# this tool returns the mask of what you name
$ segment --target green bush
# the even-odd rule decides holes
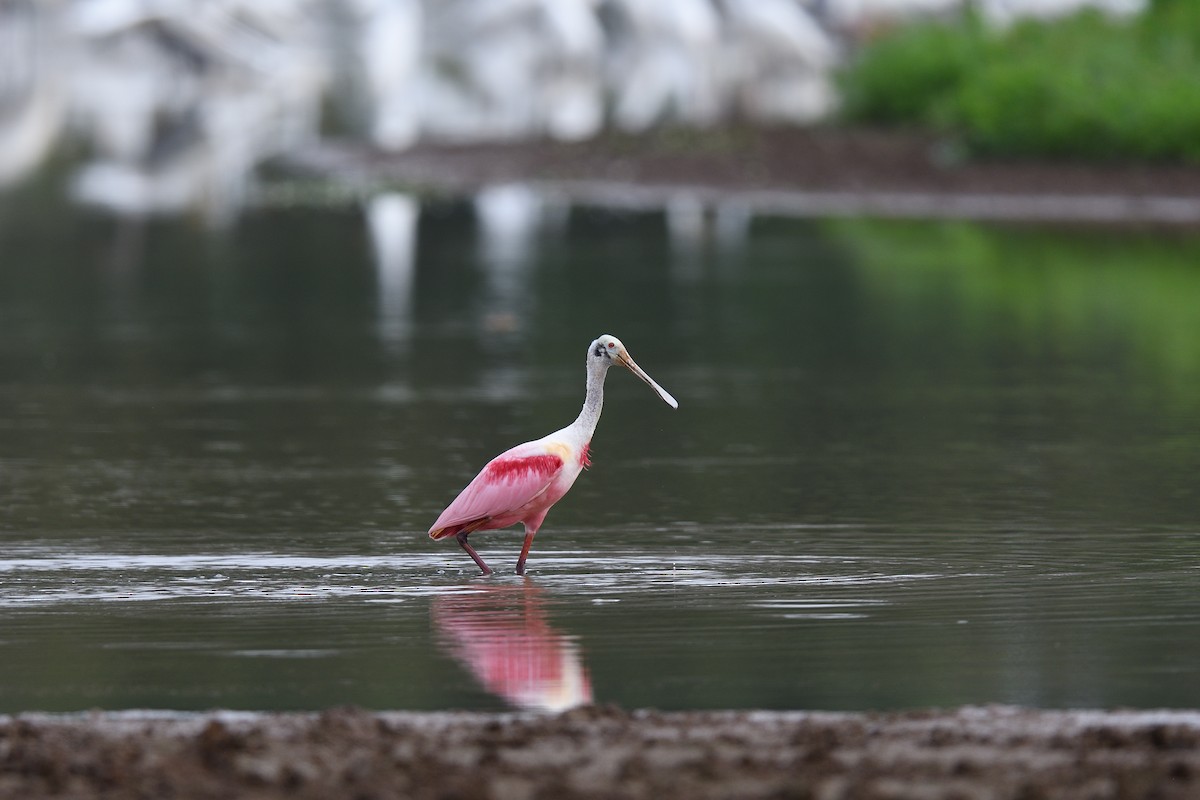
[[[1200,4],[1189,0],[1159,0],[1136,20],[1113,20],[1093,11],[1054,21],[1025,21],[1003,31],[990,30],[970,12],[954,23],[925,22],[903,27],[867,46],[841,77],[846,120],[863,123],[923,126],[959,137],[971,152],[980,154],[1200,161]]]
[[[890,124],[936,124],[937,107],[958,88],[963,76],[970,68],[972,52],[979,43],[977,25],[969,24],[956,29],[945,25],[927,24],[906,27],[879,41],[866,50],[851,70],[843,74],[841,82],[845,115],[856,121]]]

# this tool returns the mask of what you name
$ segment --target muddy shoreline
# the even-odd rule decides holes
[[[964,159],[952,143],[923,133],[818,127],[733,129],[702,132],[666,131],[638,137],[612,135],[581,143],[527,142],[469,145],[424,145],[388,154],[348,143],[328,142],[293,154],[282,163],[287,171],[332,178],[360,185],[394,185],[417,193],[465,194],[491,184],[523,183],[555,199],[585,205],[640,209],[662,208],[682,196],[712,205],[732,202],[752,212],[793,216],[869,216],[1101,224],[1200,225],[1200,165]]]
[[[954,710],[884,713],[718,712],[628,712],[610,708],[582,708],[559,715],[377,712],[338,708],[317,714],[174,713],[128,712],[0,717],[0,797],[207,798],[455,798],[489,800],[536,798],[970,798],[1183,798],[1200,796],[1200,711],[1043,711],[1006,707],[973,707]]]

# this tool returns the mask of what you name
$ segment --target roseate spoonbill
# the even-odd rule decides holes
[[[436,520],[428,534],[435,540],[453,536],[486,576],[493,572],[468,542],[468,537],[473,531],[505,528],[520,522],[524,524],[525,539],[516,567],[516,574],[522,574],[531,544],[550,507],[566,494],[584,467],[589,465],[589,444],[602,411],[604,382],[608,369],[615,364],[626,367],[650,386],[672,408],[678,408],[678,402],[638,366],[618,338],[605,334],[593,341],[588,349],[586,395],[582,410],[573,424],[540,439],[518,445],[492,459]]]

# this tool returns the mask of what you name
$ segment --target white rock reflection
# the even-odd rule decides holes
[[[704,248],[708,234],[708,211],[704,202],[693,193],[679,193],[668,199],[665,208],[667,231],[671,246],[671,267],[674,278],[680,283],[695,284],[701,278],[704,265]]]
[[[477,193],[474,199],[474,206],[479,227],[481,258],[492,267],[491,273],[511,274],[520,272],[526,267],[534,252],[537,236],[542,224],[546,204],[543,197],[532,188],[518,184],[506,184],[485,187]],[[504,287],[496,287],[502,297],[510,293]]]
[[[376,195],[367,201],[365,215],[378,275],[380,337],[383,341],[395,343],[402,341],[407,337],[411,321],[412,293],[415,271],[418,226],[420,211],[419,201],[412,195],[393,192]]]
[[[541,236],[548,225],[561,221],[561,214],[543,195],[531,187],[519,184],[486,186],[475,195],[474,204],[479,236],[479,260],[484,269],[486,285],[484,328],[492,333],[504,333],[517,330],[530,313],[529,277]]]
[[[754,216],[752,207],[745,201],[736,197],[731,197],[718,202],[714,208],[713,231],[718,247],[726,254],[734,253],[743,249],[748,238],[751,224]]]
[[[478,585],[468,591],[437,595],[431,603],[431,619],[442,649],[467,669],[486,690],[516,707],[530,710],[561,711],[593,702],[591,681],[580,650],[573,638],[559,631],[550,623],[541,590],[528,581],[519,586]]]
[[[694,193],[678,193],[668,201],[665,210],[669,237],[673,245],[685,248],[698,246],[707,233],[706,210],[704,202]]]
[[[673,269],[681,280],[690,281],[699,278],[705,255],[714,247],[719,255],[726,257],[735,255],[742,250],[748,237],[755,211],[751,203],[737,195],[729,195],[708,203],[694,193],[680,192],[666,199],[664,208],[668,237],[671,243]],[[727,257],[721,263],[732,263]]]

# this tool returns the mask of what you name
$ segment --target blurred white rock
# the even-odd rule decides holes
[[[659,122],[678,121],[690,124],[711,124],[718,119],[721,109],[718,75],[720,19],[710,0],[662,0],[655,2],[640,0],[610,0],[614,17],[619,21],[609,57],[608,80],[614,99],[614,124],[623,130],[642,131]]]
[[[86,141],[95,160],[83,167],[74,184],[78,198],[126,213],[197,211],[218,224],[236,216],[263,161],[316,141],[325,122],[383,149],[399,150],[420,142],[471,142],[539,138],[586,140],[608,127],[638,132],[661,123],[704,127],[732,118],[750,122],[805,123],[821,119],[837,106],[831,73],[842,58],[841,36],[907,15],[956,13],[971,1],[992,24],[1005,25],[1020,17],[1063,14],[1088,5],[1119,15],[1140,11],[1145,0],[203,0],[0,0],[0,186],[34,170],[65,132]],[[327,119],[324,109],[344,107],[343,95],[362,99],[343,119]]]
[[[422,54],[423,9],[419,0],[359,0],[361,58],[365,81],[372,108],[371,136],[374,144],[387,149],[402,149],[416,142],[420,134],[420,102],[418,91]]]
[[[65,87],[66,73],[65,65],[53,55],[62,50],[53,21],[57,12],[57,3],[47,2],[40,5],[34,0],[9,0],[0,3],[0,187],[23,178],[39,166],[58,140],[65,123],[68,106]]]
[[[793,0],[721,0],[727,12],[730,56],[725,61],[738,71],[732,83],[737,87],[737,106],[746,118],[773,122],[806,123],[823,118],[836,107],[836,94],[830,75],[840,58],[839,46],[805,9]]]
[[[78,198],[123,213],[170,213],[195,208],[216,224],[230,220],[243,204],[256,167],[265,159],[316,139],[327,72],[309,2],[302,0],[223,0],[198,4],[179,0],[85,0],[71,4],[64,35],[77,43],[71,82],[71,119],[95,151],[95,161],[82,168],[73,186]]]

